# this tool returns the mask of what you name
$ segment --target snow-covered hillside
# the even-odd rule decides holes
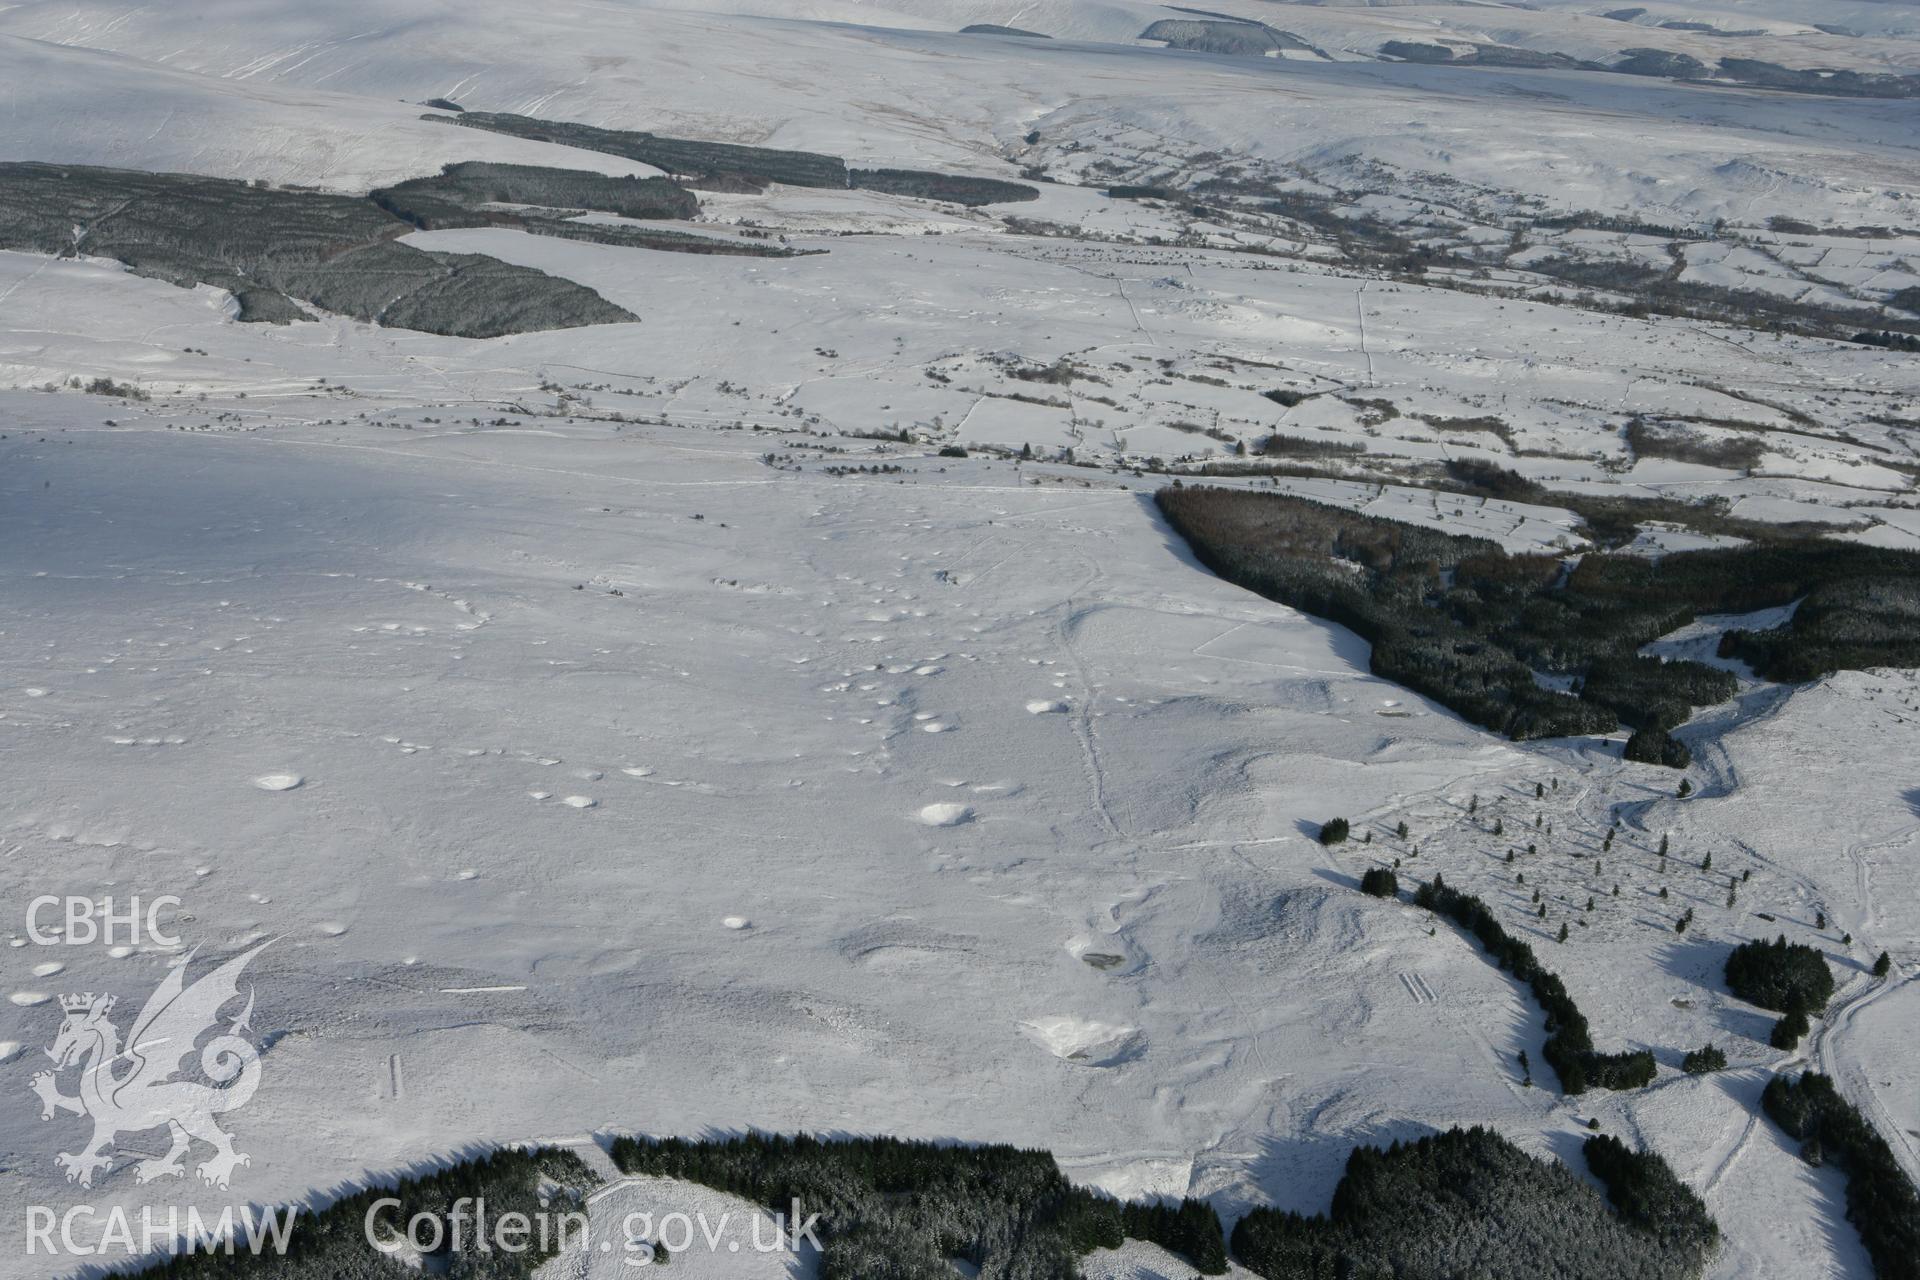
[[[144,998],[178,954],[166,945],[40,945],[24,906],[38,895],[180,899],[169,919],[205,959],[272,938],[251,971],[263,1084],[232,1125],[251,1161],[227,1190],[137,1178],[124,1158],[85,1194],[104,1206],[314,1202],[453,1154],[516,1141],[794,1129],[1044,1146],[1075,1181],[1115,1193],[1322,1212],[1354,1146],[1480,1123],[1575,1168],[1590,1122],[1663,1154],[1721,1224],[1715,1280],[1871,1276],[1836,1167],[1805,1164],[1756,1101],[1774,1071],[1818,1066],[1920,1171],[1920,897],[1907,867],[1920,844],[1920,682],[1911,670],[1848,671],[1802,687],[1753,680],[1687,727],[1690,773],[1623,761],[1619,735],[1511,743],[1372,673],[1364,640],[1214,577],[1154,510],[1153,491],[1204,475],[1534,552],[1590,551],[1597,499],[1664,501],[1636,552],[1741,544],[1781,524],[1887,548],[1920,549],[1920,358],[1897,342],[1920,323],[1920,100],[1830,97],[1574,69],[1424,66],[1380,57],[1384,40],[1448,38],[1607,59],[1632,44],[1883,74],[1920,68],[1911,6],[1860,2],[1820,8],[1747,0],[1686,4],[1383,5],[1214,0],[1218,13],[1298,35],[1320,54],[1246,57],[1162,48],[1141,32],[1193,12],[1127,0],[844,0],[585,3],[30,0],[0,7],[0,159],[172,171],[357,195],[469,159],[638,176],[659,170],[617,155],[450,124],[458,107],[1031,183],[1037,199],[978,207],[836,186],[698,190],[699,216],[644,226],[792,256],[670,252],[490,225],[396,231],[413,249],[497,259],[585,285],[638,320],[475,341],[355,321],[303,298],[301,323],[239,324],[233,296],[88,255],[0,249],[0,889],[7,911],[0,1068],[0,1276],[73,1275],[81,1263],[27,1255],[26,1210],[79,1197],[54,1162],[85,1126],[32,1100],[68,991]],[[1653,1087],[1573,1096],[1524,1083],[1515,1054],[1542,1062],[1539,1008],[1459,930],[1354,890],[1379,853],[1528,916],[1489,814],[1567,853],[1526,878],[1576,930],[1532,936],[1608,1045],[1656,1053]],[[1782,931],[1827,950],[1840,988],[1826,1020],[1793,1052],[1720,979],[1729,944]],[[1484,463],[1531,487],[1501,498],[1446,487],[1447,464]],[[1151,1245],[1090,1260],[1089,1276],[1184,1274]],[[1668,656],[1710,656],[1727,619],[1663,641]],[[1712,1041],[1732,1059],[1725,1073],[1683,1076],[1680,1053]],[[1355,841],[1324,848],[1319,824],[1340,815]]]

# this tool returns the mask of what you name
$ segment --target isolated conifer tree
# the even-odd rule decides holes
[[[1500,836],[1504,834],[1504,824],[1502,819],[1497,818],[1493,831],[1493,835]]]
[[[1544,795],[1544,788],[1542,784],[1538,782],[1536,782],[1535,794],[1536,798],[1542,798]]]
[[[1568,925],[1564,921],[1558,930],[1557,941],[1561,943],[1565,943],[1569,935]]]
[[[1663,834],[1660,842],[1659,851],[1660,856],[1665,857],[1669,851],[1669,835]]]
[[[1883,950],[1877,958],[1872,967],[1872,974],[1877,977],[1884,977],[1890,972],[1891,964],[1890,955],[1888,951]]]
[[[1823,910],[1816,913],[1816,929],[1823,930],[1827,927],[1827,919]]]
[[[1684,798],[1691,794],[1693,789],[1692,785],[1689,779],[1683,778],[1681,781],[1677,790],[1677,797]]]
[[[1408,825],[1404,820],[1400,820],[1397,826],[1397,837],[1404,840],[1408,837]]]
[[[1710,852],[1703,858],[1701,865],[1701,871],[1707,871],[1711,870],[1712,864],[1712,856]]]

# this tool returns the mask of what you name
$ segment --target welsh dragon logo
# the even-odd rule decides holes
[[[184,1161],[195,1139],[215,1149],[196,1171],[202,1180],[224,1190],[235,1167],[249,1163],[214,1117],[242,1107],[255,1093],[261,1070],[259,1052],[245,1036],[254,1005],[251,988],[242,1012],[199,1050],[199,1069],[212,1083],[175,1078],[205,1032],[219,1030],[220,1010],[239,997],[239,977],[246,966],[269,943],[263,943],[223,963],[188,986],[184,981],[193,953],[179,959],[142,1007],[123,1043],[110,1017],[115,997],[90,993],[61,997],[65,1019],[48,1054],[56,1069],[35,1074],[30,1085],[41,1101],[43,1121],[65,1111],[93,1119],[92,1139],[76,1152],[55,1155],[68,1180],[90,1188],[95,1171],[111,1169],[116,1137],[166,1127],[172,1146],[164,1155],[137,1162],[137,1182],[184,1175]],[[80,1069],[77,1095],[60,1093],[58,1076],[77,1064]]]

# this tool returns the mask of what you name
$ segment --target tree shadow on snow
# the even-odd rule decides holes
[[[1715,994],[1726,994],[1723,974],[1729,949],[1724,943],[1688,939],[1676,934],[1674,938],[1659,949],[1658,962],[1665,973]]]
[[[1659,949],[1657,959],[1664,973],[1688,983],[1699,994],[1687,997],[1714,1014],[1716,1024],[1726,1036],[1766,1043],[1773,1025],[1774,1015],[1748,1006],[1731,996],[1724,982],[1724,968],[1730,948],[1724,943],[1676,938]],[[1670,1057],[1672,1065],[1677,1065],[1686,1050],[1697,1046],[1682,1046],[1669,1053],[1656,1049],[1664,1061]]]
[[[1309,1215],[1327,1213],[1352,1151],[1359,1146],[1385,1147],[1396,1141],[1407,1143],[1439,1132],[1432,1126],[1415,1120],[1383,1118],[1337,1134],[1313,1134],[1290,1139],[1272,1135],[1260,1139],[1252,1159],[1246,1166],[1247,1182],[1211,1197],[1228,1231],[1250,1209],[1264,1205]],[[1249,1187],[1256,1195],[1244,1194]]]
[[[1316,867],[1311,870],[1313,875],[1349,891],[1359,892],[1360,883],[1357,878],[1329,867]]]
[[[1544,1136],[1547,1148],[1552,1156],[1576,1175],[1604,1194],[1607,1188],[1592,1172],[1585,1157],[1584,1150],[1585,1142],[1599,1131],[1554,1128],[1547,1131]]]
[[[1348,628],[1301,610],[1294,610],[1277,602],[1267,601],[1275,609],[1294,613],[1317,626],[1326,633],[1330,649],[1341,659],[1351,664],[1359,675],[1371,673],[1371,643]],[[1151,526],[1159,535],[1163,547],[1184,566],[1223,582],[1228,582],[1199,560],[1189,545],[1166,521],[1151,493],[1138,493],[1135,499]],[[1458,718],[1453,712],[1408,690],[1404,697],[1419,702],[1428,713]],[[1382,680],[1397,690],[1404,687]],[[1229,582],[1239,590],[1248,589]],[[1256,598],[1266,598],[1250,591]]]

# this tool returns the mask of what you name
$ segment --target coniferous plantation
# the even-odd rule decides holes
[[[582,285],[482,255],[429,252],[396,241],[411,225],[366,198],[281,189],[223,179],[78,166],[0,163],[0,247],[60,256],[89,255],[117,259],[135,273],[185,287],[208,283],[235,295],[241,320],[282,324],[309,318],[298,301],[356,319],[447,336],[485,338],[540,330],[632,321],[636,317]]]
[[[1651,1051],[1604,1054],[1594,1049],[1588,1024],[1559,977],[1541,966],[1528,944],[1506,933],[1489,907],[1477,897],[1450,889],[1439,876],[1416,889],[1415,904],[1450,918],[1476,937],[1498,966],[1526,984],[1546,1016],[1547,1038],[1542,1053],[1558,1074],[1565,1092],[1578,1095],[1591,1085],[1617,1090],[1643,1087],[1654,1079],[1657,1067]]]
[[[1639,648],[1703,614],[1739,614],[1806,600],[1790,622],[1772,631],[1728,633],[1721,654],[1742,657],[1766,677],[1800,682],[1834,670],[1920,663],[1920,555],[1830,540],[1783,541],[1733,549],[1672,553],[1656,558],[1590,551],[1571,567],[1559,555],[1511,555],[1489,540],[1451,535],[1300,498],[1235,489],[1175,485],[1155,495],[1161,512],[1207,566],[1233,583],[1351,629],[1372,643],[1371,670],[1439,702],[1477,724],[1518,739],[1615,731],[1622,722],[1636,730],[1632,759],[1684,768],[1690,756],[1668,731],[1686,721],[1696,707],[1727,699],[1736,688],[1732,674],[1703,664],[1638,656]],[[1540,674],[1573,678],[1570,694],[1541,687]]]
[[[393,1198],[401,1205],[383,1209],[375,1218],[383,1241],[398,1241],[417,1215],[439,1218],[445,1244],[426,1260],[426,1270],[466,1280],[525,1280],[544,1262],[563,1250],[563,1235],[585,1219],[562,1223],[560,1214],[579,1211],[580,1198],[597,1184],[597,1177],[569,1150],[500,1150],[429,1174],[357,1192],[314,1214],[300,1213],[289,1235],[286,1255],[212,1252],[185,1253],[138,1273],[153,1280],[385,1280],[417,1280],[423,1270],[368,1243],[367,1217],[378,1200]],[[552,1214],[555,1228],[545,1248],[534,1235],[527,1251],[452,1249],[451,1215],[460,1200],[483,1201],[492,1222],[510,1214]]]
[[[471,111],[427,119],[613,154],[655,166],[697,187],[719,190],[762,190],[772,184],[834,189],[858,188],[973,206],[1037,200],[1040,192],[1028,185],[995,179],[904,169],[850,169],[841,157],[817,153],[667,137],[643,131],[611,129],[572,122],[541,120],[515,114]]]
[[[1531,1158],[1493,1131],[1477,1126],[1351,1153],[1328,1215],[1254,1209],[1234,1230],[1230,1255],[1270,1280],[1370,1280],[1374,1277],[1602,1280],[1677,1280],[1696,1274],[1720,1235],[1701,1202],[1659,1157],[1600,1135],[1587,1140],[1583,1153],[1606,1198],[1556,1161]],[[968,1146],[888,1139],[749,1134],[712,1140],[617,1138],[610,1153],[622,1173],[696,1183],[739,1196],[776,1214],[812,1217],[822,1280],[949,1280],[960,1262],[987,1280],[1078,1280],[1084,1255],[1131,1238],[1159,1244],[1210,1276],[1228,1271],[1229,1248],[1216,1212],[1207,1201],[1121,1202],[1068,1183],[1050,1153],[1002,1145]],[[598,1179],[571,1151],[510,1149],[351,1195],[297,1222],[286,1255],[206,1252],[177,1256],[140,1273],[161,1280],[396,1280],[421,1274],[404,1251],[378,1248],[368,1240],[368,1212],[383,1198],[400,1201],[373,1215],[378,1244],[396,1247],[415,1219],[438,1219],[443,1243],[423,1260],[426,1271],[471,1280],[523,1280],[555,1255],[599,1247],[586,1207]],[[493,1225],[514,1212],[552,1224],[545,1244],[520,1251],[485,1248],[472,1227],[475,1200]],[[465,1235],[453,1227],[464,1197]]]
[[[1702,1203],[1656,1154],[1633,1151],[1609,1136],[1594,1137],[1584,1145],[1589,1168],[1607,1187],[1606,1199],[1562,1164],[1529,1156],[1489,1129],[1475,1126],[1380,1148],[1356,1147],[1327,1214],[1309,1216],[1275,1209],[1255,1209],[1236,1225],[1231,1244],[1241,1263],[1270,1280],[1673,1280],[1697,1275],[1716,1247],[1720,1232]]]
[[[1123,1204],[1070,1185],[1049,1153],[1006,1146],[947,1146],[888,1138],[831,1139],[751,1133],[743,1137],[709,1140],[618,1138],[610,1153],[623,1172],[681,1179],[724,1190],[783,1214],[797,1202],[805,1214],[818,1213],[822,1280],[951,1280],[953,1258],[967,1262],[985,1280],[1075,1280],[1080,1256],[1094,1248],[1118,1246],[1125,1235],[1150,1240],[1186,1257],[1208,1275],[1226,1271],[1222,1229],[1212,1207],[1192,1199],[1175,1206]]]
[[[581,213],[603,213],[636,220],[684,220],[696,217],[701,209],[695,193],[664,177],[614,177],[586,171],[478,162],[447,165],[439,175],[415,179],[370,193],[369,199],[394,216],[424,230],[500,226],[544,236],[668,252],[759,257],[794,257],[799,251],[761,241],[721,238],[653,227],[580,219]]]
[[[488,208],[501,205],[531,206],[549,210],[590,210],[638,219],[687,219],[699,213],[699,202],[692,192],[662,177],[615,177],[584,171],[480,162],[447,165],[439,175],[416,179],[372,192],[370,198],[387,211],[424,229],[486,225],[509,218],[507,211]]]

